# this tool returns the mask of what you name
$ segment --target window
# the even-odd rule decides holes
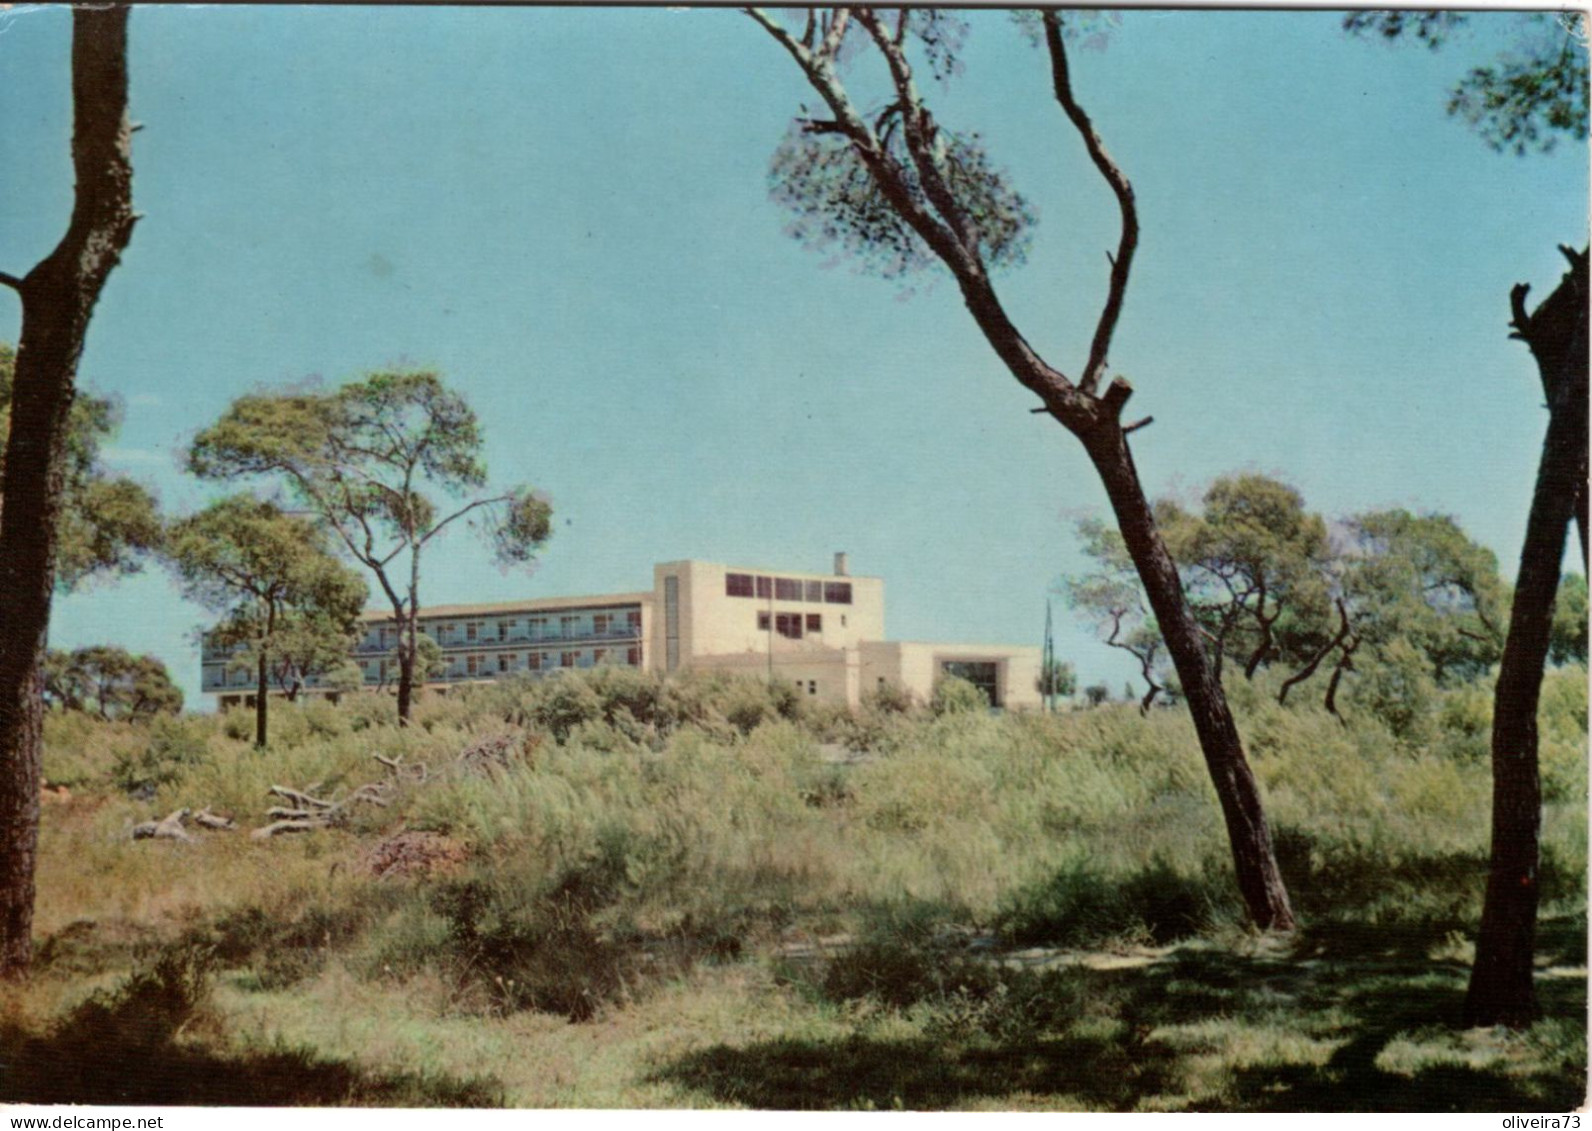
[[[497,633],[499,641],[507,640],[511,630],[517,626],[517,622],[512,620],[500,621],[497,624]]]
[[[466,642],[477,642],[480,626],[480,622],[467,622],[465,626]]]
[[[765,576],[756,576],[755,583],[756,596],[759,598],[768,598],[772,596],[772,579]]]
[[[560,617],[560,627],[561,635],[566,638],[574,636],[578,634],[578,630],[579,617],[575,615],[565,615]]]
[[[497,669],[500,673],[510,671],[517,661],[517,657],[512,654],[502,654],[500,653],[497,658]]]
[[[560,654],[560,666],[566,668],[571,668],[576,666],[579,653],[575,651],[565,651]]]
[[[734,597],[752,597],[754,593],[753,579],[751,575],[740,573],[726,573],[726,595]]]
[[[632,609],[627,614],[627,623],[630,629],[634,631],[639,631],[641,626],[641,611],[638,609]]]
[[[803,621],[802,614],[796,613],[778,613],[775,618],[775,629],[781,636],[793,639],[801,639],[803,635],[802,628]]]
[[[594,650],[593,655],[593,665],[600,665],[608,661],[609,654],[609,650],[605,648],[599,648]]]
[[[805,582],[805,600],[810,603],[822,603],[823,599],[823,582],[816,580],[809,580]]]
[[[543,666],[544,653],[534,652],[528,654],[527,659],[527,669],[533,671],[539,671]]]
[[[480,657],[476,655],[470,655],[466,657],[466,674],[473,676],[479,674],[480,661]]]
[[[803,587],[801,580],[784,578],[775,578],[774,582],[776,600],[802,601]]]
[[[771,627],[771,614],[766,611],[759,611],[757,614],[757,626],[759,631],[768,631]]]
[[[816,680],[809,680],[807,684],[807,688],[809,695],[817,695],[817,685]]]
[[[824,598],[826,603],[848,605],[852,603],[852,585],[847,582],[824,582]]]
[[[806,616],[806,629],[809,634],[821,632],[821,627],[822,619],[821,614],[808,613]]]
[[[595,635],[605,635],[609,632],[612,619],[611,614],[595,614],[593,618],[593,630]]]
[[[536,639],[545,635],[548,622],[546,618],[541,617],[533,618],[529,621],[529,630],[531,638]]]
[[[641,663],[641,650],[639,646],[632,646],[627,651],[627,663],[633,667],[639,667]]]

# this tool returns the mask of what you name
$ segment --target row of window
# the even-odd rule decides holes
[[[523,655],[516,653],[500,653],[494,656],[472,654],[450,664],[440,678],[448,679],[482,677],[519,671],[549,671],[561,668],[585,668],[608,664],[622,664],[638,668],[641,663],[641,648],[637,645],[625,649],[601,648],[530,652]],[[361,666],[367,682],[385,682],[397,674],[397,661],[383,660]]]
[[[818,634],[822,632],[822,618],[820,614],[780,613],[771,614],[766,611],[759,611],[757,615],[757,630],[766,632],[771,629],[780,635],[792,639],[803,639],[804,627],[807,634]]]
[[[840,581],[807,580],[738,573],[726,573],[726,592],[727,596],[848,605],[852,603],[852,583]]]
[[[553,636],[566,638],[589,635],[634,634],[641,629],[641,610],[632,609],[622,613],[564,614],[556,618],[550,616],[526,617],[523,630],[519,617],[495,621],[479,620],[420,625],[420,632],[445,645],[546,638]],[[391,624],[376,629],[373,643],[386,648],[396,641],[398,631]]]

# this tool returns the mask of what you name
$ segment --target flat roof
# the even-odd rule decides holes
[[[782,575],[814,580],[843,581],[855,581],[859,580],[882,581],[880,575],[867,575],[851,573],[843,574],[819,571],[807,571],[718,562],[699,559],[683,559],[657,563],[655,568],[690,565],[709,566],[723,569],[727,572],[743,572],[757,574]]]
[[[654,594],[650,591],[589,596],[536,598],[502,602],[421,606],[419,620],[442,619],[524,612],[532,613],[570,609],[600,609],[650,604]],[[366,622],[392,621],[394,617],[390,610],[367,609],[360,618]]]

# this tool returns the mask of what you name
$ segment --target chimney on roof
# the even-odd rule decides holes
[[[849,576],[848,554],[845,552],[836,552],[834,556],[834,576],[843,577]]]

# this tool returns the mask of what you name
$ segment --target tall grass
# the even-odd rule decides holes
[[[39,882],[40,977],[31,1032],[173,948],[204,951],[214,975],[261,999],[314,993],[325,978],[351,976],[378,997],[406,986],[435,986],[440,1014],[502,1019],[528,1012],[581,1021],[637,1009],[714,968],[755,961],[843,933],[854,942],[793,979],[824,1010],[872,1000],[940,1030],[1019,1033],[1010,1002],[1074,1002],[1076,986],[999,978],[969,946],[1136,949],[1244,936],[1225,836],[1190,723],[1182,712],[1111,705],[1056,715],[991,715],[879,697],[854,714],[808,704],[787,687],[720,677],[668,680],[615,669],[587,675],[468,688],[419,701],[414,727],[399,729],[385,696],[276,706],[270,746],[255,751],[241,716],[188,717],[150,726],[54,715],[47,720],[45,777],[72,794],[45,807]],[[1492,689],[1484,683],[1441,692],[1419,726],[1357,707],[1342,721],[1304,700],[1279,706],[1264,676],[1230,689],[1309,945],[1340,945],[1351,930],[1401,931],[1423,955],[1474,930],[1485,873],[1490,787],[1487,747]],[[1584,923],[1587,775],[1585,670],[1551,672],[1543,692],[1544,920]],[[391,773],[376,757],[428,767],[424,783],[406,775],[383,807],[359,807],[345,826],[294,838],[252,839],[279,784],[337,797]],[[460,849],[454,870],[376,880],[365,865],[374,845],[399,830],[423,830]],[[129,840],[132,824],[184,807],[235,814],[238,832],[198,832],[193,843]],[[461,751],[501,735],[502,761],[460,762]]]

